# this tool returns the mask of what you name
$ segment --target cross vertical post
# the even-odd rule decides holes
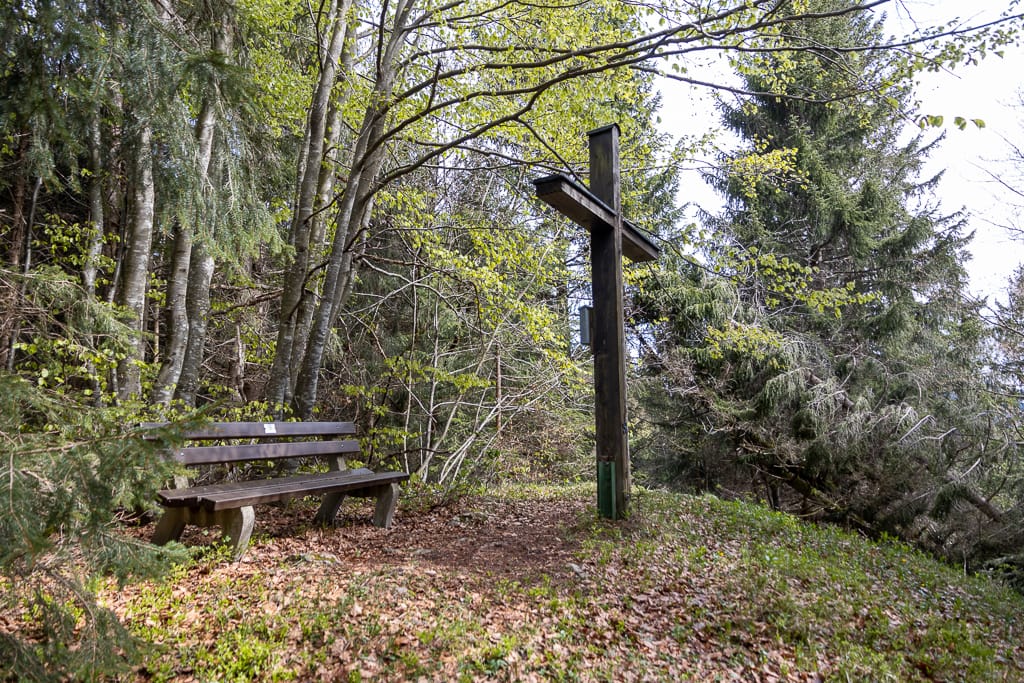
[[[594,359],[595,411],[598,508],[601,517],[621,519],[627,516],[631,483],[625,376],[626,357],[622,259],[624,255],[636,262],[656,260],[660,250],[621,215],[621,203],[618,126],[614,124],[588,132],[590,157],[590,189],[561,175],[548,176],[534,181],[538,197],[589,231],[591,238],[593,325],[591,347]]]
[[[590,191],[613,211],[613,223],[591,231],[592,296],[594,311],[592,351],[594,360],[595,416],[597,454],[598,506],[602,516],[617,519],[627,515],[630,486],[630,462],[628,446],[625,381],[625,356],[622,257],[622,226],[619,155],[619,128],[615,124],[589,132]]]

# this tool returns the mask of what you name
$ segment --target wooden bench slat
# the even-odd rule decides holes
[[[401,471],[375,472],[365,468],[354,470],[345,469],[345,455],[360,453],[359,441],[338,437],[355,434],[355,425],[348,422],[295,423],[275,422],[249,423],[228,422],[212,424],[179,434],[186,442],[223,441],[229,445],[178,446],[167,455],[188,466],[291,458],[320,457],[332,468],[328,472],[286,475],[281,477],[190,487],[184,477],[175,477],[176,488],[158,491],[158,500],[166,508],[153,533],[153,543],[162,544],[179,539],[186,525],[219,526],[234,546],[236,560],[243,553],[250,539],[255,519],[254,505],[319,494],[322,500],[313,521],[323,526],[332,525],[342,502],[348,496],[376,498],[372,522],[376,527],[390,528],[400,492],[399,483],[410,478]],[[169,427],[168,423],[143,423],[141,427],[152,431],[144,437],[155,440],[158,429]]]
[[[178,450],[174,455],[175,459],[187,465],[193,465],[301,457],[341,455],[360,452],[358,440],[343,440],[341,441],[284,442],[256,444],[247,444],[227,446],[210,446],[190,447]]]
[[[272,502],[290,499],[294,497],[364,489],[374,486],[381,486],[406,480],[408,476],[403,473],[383,472],[370,474],[359,478],[342,478],[332,477],[329,472],[318,479],[306,482],[301,487],[292,482],[278,486],[267,485],[237,492],[225,492],[211,495],[200,500],[200,504],[213,511]]]
[[[259,439],[281,437],[302,437],[351,435],[357,433],[354,423],[346,422],[222,422],[211,424],[183,433],[183,438],[195,440],[207,440],[245,438]],[[156,429],[166,427],[167,423],[147,422],[139,426],[144,429]]]
[[[159,495],[163,504],[172,507],[201,507],[214,511],[277,501],[293,497],[351,490],[400,482],[408,479],[409,475],[399,472],[375,472],[365,469],[302,475],[266,480],[254,480],[187,489],[181,491],[173,490],[161,491]]]
[[[302,482],[308,480],[314,480],[326,474],[340,475],[357,473],[361,474],[372,473],[368,468],[358,468],[360,469],[290,475],[288,477],[245,480],[177,489],[167,489],[159,491],[157,495],[162,504],[170,506],[179,506],[196,505],[198,500],[204,496],[225,492],[235,491],[241,488],[252,487],[277,481],[291,481]]]

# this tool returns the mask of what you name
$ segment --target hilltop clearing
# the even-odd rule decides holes
[[[967,577],[899,544],[871,542],[837,529],[814,526],[754,505],[650,491],[639,492],[634,519],[619,525],[596,521],[589,490],[578,487],[514,489],[427,504],[425,495],[407,497],[391,532],[370,527],[361,520],[369,511],[349,506],[339,528],[324,531],[304,526],[310,515],[304,502],[269,512],[243,562],[231,563],[211,545],[166,581],[103,591],[102,599],[132,631],[154,644],[147,666],[137,671],[138,680],[672,680],[812,681],[825,680],[926,680],[1011,681],[1024,679],[1024,598],[983,577]],[[187,542],[203,541],[198,531]]]

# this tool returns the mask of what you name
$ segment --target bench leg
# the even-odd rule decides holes
[[[346,496],[345,492],[333,492],[324,495],[319,509],[314,518],[314,523],[324,527],[333,525],[337,514]],[[344,457],[328,457],[326,459],[330,471],[344,471],[348,470],[347,462]]]
[[[164,545],[169,542],[179,540],[182,534],[187,521],[187,508],[166,508],[158,521],[151,540],[154,545]]]
[[[321,526],[329,526],[333,525],[337,514],[346,496],[344,492],[334,492],[323,495],[321,505],[314,518],[314,522]]]
[[[216,516],[216,522],[231,541],[234,551],[233,557],[236,561],[243,555],[249,543],[254,525],[254,511],[252,505],[241,508],[217,511]]]
[[[224,536],[228,537],[234,549],[234,560],[239,559],[248,545],[253,530],[255,517],[253,507],[248,506],[243,508],[222,510],[212,512],[199,508],[194,509],[185,507],[166,509],[158,522],[151,541],[157,545],[163,545],[170,541],[177,541],[181,536],[186,524],[194,524],[203,527],[219,526]]]
[[[381,487],[377,499],[375,511],[373,519],[373,524],[378,527],[389,528],[392,526],[393,517],[401,487],[396,483],[392,483]]]

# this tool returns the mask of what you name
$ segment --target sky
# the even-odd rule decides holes
[[[1008,278],[1017,265],[1024,260],[1024,240],[1012,241],[1004,226],[1015,222],[1024,225],[1018,218],[1020,199],[994,179],[993,174],[1024,190],[1024,169],[1015,169],[1007,140],[1024,149],[1024,91],[1024,47],[1008,47],[1003,58],[990,54],[978,64],[947,72],[923,75],[917,93],[922,103],[922,113],[944,115],[946,136],[927,168],[932,171],[946,170],[938,192],[943,208],[951,211],[965,207],[969,213],[969,227],[976,234],[970,250],[973,257],[968,265],[972,292],[992,298],[1002,295]],[[907,0],[907,9],[918,22],[927,23],[935,17],[958,15],[972,23],[994,17],[1007,6],[1006,0],[939,0],[912,2]],[[982,119],[986,125],[981,129],[971,126],[962,131],[950,124],[955,116]]]
[[[975,232],[968,268],[971,292],[991,301],[1002,296],[1008,277],[1024,257],[1024,240],[1013,241],[1003,226],[1017,221],[1019,199],[993,179],[993,173],[1024,189],[1024,167],[1017,171],[1008,160],[1011,153],[1006,140],[1024,148],[1024,97],[1024,47],[1008,47],[1003,58],[991,54],[976,65],[943,72],[922,74],[917,91],[922,113],[943,116],[945,125],[928,133],[946,133],[924,170],[928,175],[944,171],[936,196],[944,211],[967,210],[969,231]],[[891,33],[903,33],[913,30],[914,25],[927,26],[957,17],[971,25],[996,17],[1008,4],[1008,0],[904,0],[886,6]],[[665,81],[660,88],[663,98],[662,129],[674,137],[697,135],[719,127],[709,93],[693,91]],[[700,164],[698,159],[684,176],[680,201],[712,209],[720,203],[716,195],[707,188],[696,171]],[[986,127],[960,130],[952,123],[956,116],[983,120]]]

